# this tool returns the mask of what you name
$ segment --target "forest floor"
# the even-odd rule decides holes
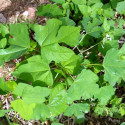
[[[37,22],[40,24],[44,25],[47,19],[43,17],[36,17],[36,13],[37,7],[41,5],[41,4],[45,4],[49,3],[49,0],[0,0],[0,23],[4,23],[4,24],[20,22],[26,21],[26,20],[30,22]],[[108,117],[95,117],[91,114],[93,113],[90,113],[86,115],[86,120],[84,124],[85,125],[119,125],[125,120],[114,119],[107,116]],[[16,61],[20,61],[19,60],[15,60],[9,63],[5,63],[5,66],[4,71],[2,67],[0,67],[0,77],[5,77],[5,80],[9,80],[12,79],[11,73],[10,71],[15,67]],[[26,121],[20,118],[20,117],[17,113],[16,117],[14,112],[10,112],[12,113],[8,114],[10,121],[14,118],[19,124],[24,125],[37,125],[41,122],[37,121]],[[74,119],[65,117],[62,114],[61,119],[59,115],[59,121],[65,125],[76,125],[74,124],[73,124],[73,120]],[[7,109],[9,108],[10,104],[10,103],[13,99],[14,98],[10,95],[6,100],[4,96],[0,95],[0,99],[1,101],[4,100],[4,108]],[[4,119],[0,119],[0,125],[1,125],[1,120],[3,123],[2,125],[8,125],[6,117],[5,119],[3,118]],[[120,88],[118,93],[121,95],[124,93],[125,93],[123,88]],[[50,124],[45,122],[44,124],[47,125],[45,124],[49,125]],[[43,123],[40,124],[43,125]],[[124,40],[125,42],[125,39]]]

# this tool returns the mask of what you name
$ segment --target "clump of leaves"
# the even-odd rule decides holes
[[[99,0],[51,0],[57,4],[51,4],[43,5],[37,9],[37,16],[43,16],[51,18],[46,23],[46,25],[20,23],[7,25],[0,24],[0,65],[3,65],[4,63],[17,58],[23,55],[23,60],[17,65],[13,74],[17,78],[16,81],[6,82],[2,79],[0,79],[0,94],[12,94],[15,100],[11,102],[11,108],[20,114],[23,119],[30,120],[39,120],[43,121],[50,120],[54,125],[58,124],[56,119],[58,115],[62,114],[65,116],[73,116],[76,123],[80,124],[84,122],[86,113],[90,112],[91,108],[95,115],[109,116],[114,117],[124,117],[125,113],[124,103],[122,103],[122,98],[117,98],[115,93],[116,89],[116,83],[124,87],[123,81],[125,80],[125,44],[120,49],[118,41],[125,33],[124,27],[125,22],[121,15],[119,18],[114,18],[116,11],[124,16],[124,8],[125,0],[117,1],[113,0],[107,2]],[[2,117],[9,110],[3,110],[2,103],[1,104],[0,117]],[[33,39],[30,38],[29,31],[34,31]]]

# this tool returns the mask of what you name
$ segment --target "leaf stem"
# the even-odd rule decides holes
[[[12,124],[9,119],[7,115],[5,113],[5,116],[9,124],[9,125],[13,125]]]
[[[103,68],[103,65],[101,64],[80,64],[82,65],[86,65],[90,66],[88,65],[93,66],[102,66]]]

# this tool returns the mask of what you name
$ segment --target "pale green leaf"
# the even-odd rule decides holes
[[[106,17],[105,18],[103,23],[103,27],[106,33],[107,32],[110,30],[110,26]]]
[[[0,23],[0,32],[4,38],[7,34],[9,34],[9,30],[7,25],[4,25]]]
[[[34,102],[33,104],[27,104],[21,99],[16,100],[11,102],[11,107],[17,112],[18,112],[23,119],[30,120],[33,113],[33,110],[35,106]]]
[[[50,61],[48,62],[55,61],[57,63],[68,60],[70,58],[74,55],[74,52],[71,50],[65,47],[61,46],[57,44],[51,44],[53,45],[46,46],[41,49],[41,55],[43,58],[44,59]]]
[[[10,90],[10,88],[9,88],[7,83],[6,83],[4,79],[0,78],[0,91],[1,89],[3,91],[1,94],[1,91],[0,92],[1,95],[3,92],[5,93],[9,92]]]
[[[49,64],[52,61],[54,61],[58,63],[58,62],[65,61],[71,57],[73,54],[74,56],[74,52],[68,48],[64,47],[65,46],[61,46],[57,43],[61,40],[59,39],[61,38],[57,37],[58,31],[62,23],[60,20],[54,19],[52,19],[48,21],[47,22],[46,26],[35,25],[31,28],[35,31],[36,34],[35,39],[37,40],[41,47],[41,55],[43,59],[44,57],[44,60],[48,61]],[[67,41],[67,44],[70,44],[71,39],[70,39],[70,35],[65,30],[65,34],[67,33],[69,36],[69,37],[67,35],[66,40],[68,40],[69,39],[69,41]]]
[[[6,47],[7,43],[7,39],[5,38],[4,38],[0,40],[0,49],[4,49]]]
[[[28,104],[37,103],[35,104],[40,104],[44,102],[45,101],[45,97],[49,96],[50,92],[50,90],[48,88],[44,87],[40,87],[38,86],[34,87],[30,85],[22,83],[19,83],[15,90],[14,89],[13,94],[17,95],[22,97],[23,101]]]
[[[33,110],[33,112],[32,119],[37,120],[41,119],[42,118],[44,120],[46,120],[46,118],[49,118],[51,114],[50,113],[48,106],[47,106],[44,104],[39,104],[38,106],[37,104]]]
[[[71,86],[68,91],[68,96],[67,94],[68,98],[68,103],[71,103],[76,100],[80,100],[81,96],[82,97],[86,99],[88,99],[94,97],[94,95],[98,92],[99,88],[98,84],[95,83],[98,81],[98,76],[91,71],[89,70],[83,69],[82,71],[78,76],[74,82]]]
[[[56,37],[57,34],[60,26],[61,26],[62,22],[60,20],[54,19],[50,19],[52,20],[48,20],[45,26],[37,25],[38,24],[33,25],[32,29],[35,31],[35,37],[36,41],[40,44],[39,45],[43,47],[46,46],[50,45],[54,43],[57,43],[58,41]]]
[[[49,106],[48,104],[51,114],[51,116],[56,116],[64,112],[67,107],[66,102],[67,104],[66,93],[66,92],[63,85],[61,84],[60,84],[56,86],[52,89],[49,100]]]
[[[41,56],[37,55],[32,57],[28,59],[27,58],[27,63],[22,65],[17,68],[17,69],[13,74],[21,79],[26,81],[29,82],[33,82],[34,84],[36,83],[40,83],[41,81],[41,87],[42,85],[42,84],[51,86],[53,83],[53,79],[52,74],[50,70],[50,68],[48,64],[42,60]]]

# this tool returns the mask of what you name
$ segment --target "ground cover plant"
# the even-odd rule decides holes
[[[124,18],[125,12],[124,8],[125,4],[124,0],[71,0],[52,0],[50,4],[39,6],[37,12],[37,16],[43,16],[48,18],[45,26],[35,23],[19,23],[6,25],[0,24],[0,65],[4,67],[4,63],[16,59],[21,58],[21,61],[17,63],[15,67],[8,73],[12,73],[13,78],[8,81],[4,80],[5,76],[0,79],[0,95],[6,95],[5,100],[8,96],[13,95],[13,100],[11,103],[11,108],[8,110],[3,110],[3,100],[0,104],[0,117],[7,116],[7,113],[13,110],[20,114],[21,117],[26,120],[32,120],[49,121],[54,125],[60,125],[58,116],[62,115],[73,118],[75,124],[84,124],[85,120],[86,120],[85,115],[91,112],[95,116],[108,116],[120,119],[125,122],[125,107],[124,92],[120,97],[117,93],[117,91],[120,87],[125,89],[125,44],[120,42],[120,38],[125,36],[125,22]],[[9,121],[9,124],[16,123],[16,121]]]

